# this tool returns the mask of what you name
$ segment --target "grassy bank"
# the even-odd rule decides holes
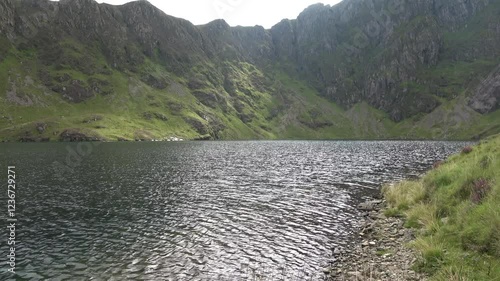
[[[390,207],[386,212],[386,216],[405,216],[405,227],[416,229],[417,237],[409,246],[415,248],[420,257],[414,266],[416,270],[430,275],[432,280],[500,280],[500,135],[495,135],[473,147],[467,147],[459,154],[451,157],[442,163],[436,163],[434,169],[418,181],[407,181],[383,188],[383,193]]]

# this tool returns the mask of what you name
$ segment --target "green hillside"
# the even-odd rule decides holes
[[[374,6],[359,0],[347,0],[335,6],[314,5],[306,9],[297,20],[284,20],[269,30],[258,27],[231,27],[221,19],[200,27],[167,15],[144,0],[120,6],[103,5],[91,0],[48,1],[6,0],[0,3],[0,141],[118,140],[215,139],[462,139],[480,138],[500,132],[500,117],[498,111],[498,89],[500,54],[496,47],[500,37],[499,4],[473,0],[469,6],[457,7],[453,1],[444,1],[440,10],[427,0],[418,3],[407,1],[399,13],[391,13],[384,25],[379,21],[390,6],[385,0]],[[356,41],[366,32],[363,27],[375,23],[380,25],[380,31],[367,37],[366,45]],[[354,8],[344,19],[338,16]]]

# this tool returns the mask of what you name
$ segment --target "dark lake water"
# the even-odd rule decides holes
[[[353,240],[353,230],[359,214],[355,206],[366,196],[375,194],[381,183],[417,175],[428,169],[434,162],[460,150],[466,144],[461,142],[381,141],[374,142],[354,141],[276,141],[272,142],[210,142],[74,144],[57,143],[39,144],[0,144],[2,190],[1,194],[2,234],[7,239],[6,206],[7,165],[15,165],[17,176],[17,272],[22,279],[79,280],[322,280],[322,270],[334,259],[332,250],[337,247],[348,247]],[[1,265],[6,268],[7,243],[1,238]],[[1,280],[9,277],[2,268]],[[77,157],[77,151],[85,156]]]

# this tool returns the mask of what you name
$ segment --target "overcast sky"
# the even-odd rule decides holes
[[[269,28],[280,21],[285,18],[295,19],[301,11],[310,5],[320,2],[326,4],[334,5],[342,0],[240,0],[149,0],[149,2],[162,10],[167,14],[186,19],[197,25],[207,23],[215,19],[223,18],[232,26],[240,25],[245,26],[249,26],[260,25]],[[97,2],[118,5],[130,2],[130,0],[97,0]]]

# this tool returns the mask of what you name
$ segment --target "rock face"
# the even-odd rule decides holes
[[[426,83],[420,79],[421,69],[437,66],[445,50],[443,35],[458,30],[479,11],[488,5],[489,1],[476,0],[472,1],[460,1],[458,5],[456,1],[420,1],[352,0],[343,2],[333,7],[318,4],[310,7],[300,14],[297,20],[284,20],[271,29],[278,59],[294,61],[299,75],[305,75],[320,92],[347,108],[362,100],[367,101],[370,105],[388,112],[393,120],[399,121],[420,112],[428,113],[439,105],[438,99],[427,93],[418,93],[416,98],[411,84]],[[497,48],[490,44],[491,50],[469,55],[475,58],[486,55],[492,57],[498,56]],[[461,59],[468,54],[463,52],[456,55]]]
[[[471,107],[478,112],[483,114],[495,111],[499,108],[500,94],[500,65],[485,79],[481,83],[474,92],[473,96],[470,98],[469,105]]]
[[[241,92],[248,96],[248,104],[257,97],[242,84],[234,81],[234,71],[226,62],[248,63],[265,72],[269,66],[285,72],[292,77],[304,80],[324,96],[347,109],[362,101],[388,114],[392,120],[398,122],[422,113],[429,113],[441,104],[442,98],[450,100],[469,89],[475,88],[468,105],[481,114],[498,110],[499,81],[500,77],[498,67],[478,86],[478,78],[485,78],[481,74],[490,72],[499,60],[500,29],[499,4],[488,0],[345,0],[334,6],[319,4],[308,7],[294,20],[283,20],[268,30],[261,27],[231,27],[222,19],[197,27],[185,20],[167,15],[146,1],[138,1],[119,6],[99,4],[93,0],[62,0],[58,2],[46,0],[5,0],[0,2],[0,41],[3,46],[13,46],[19,50],[37,50],[37,58],[42,66],[53,71],[40,71],[38,80],[67,101],[80,103],[99,95],[108,95],[114,92],[105,79],[84,81],[70,77],[59,76],[54,73],[69,66],[74,70],[89,76],[109,77],[114,71],[137,74],[143,82],[158,90],[167,89],[173,81],[166,77],[148,72],[144,65],[150,62],[161,65],[165,70],[189,81],[188,86],[199,101],[210,108],[227,112],[229,104],[239,104],[230,98]],[[273,92],[269,80],[251,76],[253,86],[261,92]],[[246,123],[252,121],[251,114],[239,112]],[[72,42],[84,45],[83,50],[73,46]],[[103,61],[95,60],[96,54],[103,57]],[[332,119],[320,123],[330,126]],[[0,46],[0,61],[5,51]],[[479,64],[483,61],[496,63]],[[71,48],[80,54],[75,55]]]

